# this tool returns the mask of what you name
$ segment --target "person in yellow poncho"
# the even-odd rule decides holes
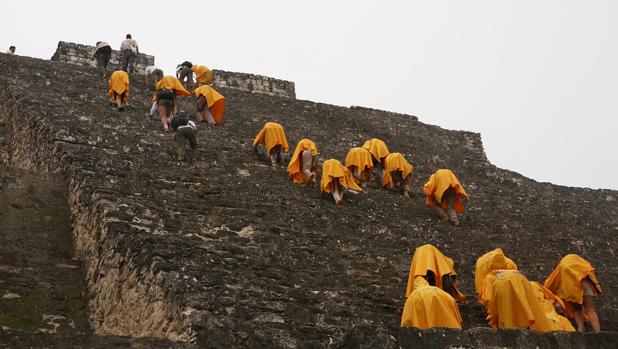
[[[374,166],[371,153],[366,149],[362,147],[355,147],[350,149],[345,159],[345,165],[351,172],[357,184],[364,186],[366,182],[370,180],[370,174]]]
[[[553,326],[548,319],[536,297],[535,292],[526,277],[517,270],[498,269],[490,272],[485,277],[482,294],[486,295],[487,302],[486,306],[487,312],[487,318],[491,327],[503,329],[508,328],[529,328],[541,332],[548,332],[554,330]]]
[[[121,70],[117,70],[112,73],[108,82],[109,94],[112,99],[115,103],[117,107],[118,111],[124,111],[124,107],[125,107],[128,100],[129,92],[129,77],[127,73]]]
[[[517,266],[510,258],[506,257],[502,249],[500,247],[486,253],[477,259],[475,270],[475,291],[480,298],[485,276],[492,270],[502,269],[517,270]]]
[[[565,308],[563,301],[552,293],[552,292],[537,282],[531,280],[530,283],[540,304],[542,309],[550,323],[552,327],[552,331],[576,331],[567,318],[558,314],[556,308],[563,309]]]
[[[374,162],[379,163],[384,167],[384,159],[390,152],[386,144],[381,140],[376,138],[372,138],[372,139],[365,141],[362,147],[368,150],[372,155],[374,159]]]
[[[401,153],[389,153],[384,159],[384,172],[382,180],[382,186],[386,188],[391,189],[396,186],[401,188],[404,195],[409,198],[411,194],[411,174],[413,167],[404,157]]]
[[[209,125],[220,124],[223,116],[225,105],[225,97],[209,85],[203,85],[193,91],[197,99],[197,116],[199,121],[207,121]]]
[[[289,151],[289,145],[283,128],[280,124],[273,122],[267,122],[253,140],[253,147],[256,153],[258,152],[257,147],[261,144],[264,144],[267,156],[270,160],[272,166],[275,166],[276,164],[281,162],[281,153],[282,151],[286,153]]]
[[[562,259],[544,282],[544,286],[565,302],[565,317],[574,318],[577,325],[577,330],[581,332],[585,330],[584,320],[589,321],[594,331],[599,333],[600,329],[600,323],[594,305],[594,297],[597,295],[604,296],[601,287],[596,277],[594,267],[586,260],[575,254],[569,254],[562,258]]]
[[[329,159],[324,162],[322,166],[322,175],[320,185],[322,193],[323,192],[331,193],[336,204],[339,207],[342,203],[344,189],[359,191],[363,190],[355,183],[349,170],[341,164],[341,162],[335,159]]]
[[[288,165],[287,170],[289,178],[293,180],[294,183],[299,183],[299,184],[315,182],[315,176],[317,168],[318,158],[318,153],[317,148],[314,142],[306,138],[300,140],[297,145]]]
[[[469,197],[463,187],[453,172],[448,169],[440,169],[430,176],[429,181],[424,186],[423,191],[426,195],[426,205],[436,208],[441,218],[446,221],[450,220],[454,225],[459,225],[458,214],[462,214],[464,211],[463,201]]]
[[[435,286],[445,291],[458,300],[462,301],[466,298],[457,288],[457,284],[456,273],[454,269],[454,264],[453,260],[445,256],[441,251],[431,244],[427,244],[417,248],[412,258],[406,290],[406,298],[414,291],[415,286],[414,281],[416,277],[421,276],[425,278],[431,286]]]
[[[407,298],[403,310],[400,327],[414,327],[422,329],[426,329],[434,327],[443,327],[461,329],[462,319],[457,306],[456,302],[452,296],[439,288],[434,286],[430,286],[426,279],[421,276],[417,276],[414,280],[414,290]]]
[[[177,78],[173,76],[164,76],[155,86],[155,92],[153,96],[153,101],[155,102],[158,109],[160,118],[165,132],[169,133],[169,118],[175,111],[175,101],[177,95],[185,96],[189,96],[192,94],[187,91]],[[151,114],[152,116],[152,109]]]
[[[213,79],[213,74],[211,70],[205,66],[196,65],[192,65],[191,67],[191,71],[196,74],[195,75],[195,81],[197,85],[198,86],[209,85],[212,83]]]

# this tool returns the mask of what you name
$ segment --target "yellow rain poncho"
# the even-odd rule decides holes
[[[558,314],[556,310],[556,306],[560,306],[564,310],[565,306],[562,300],[556,296],[549,290],[537,282],[529,281],[534,291],[538,301],[542,309],[550,323],[553,331],[576,331],[567,318]]]
[[[490,325],[494,328],[529,328],[541,332],[548,332],[553,330],[552,325],[545,315],[532,287],[526,277],[517,270],[499,270],[489,273],[486,277],[485,284],[491,283],[491,297],[487,307],[488,318]]]
[[[442,277],[446,275],[456,276],[453,260],[447,257],[439,250],[434,246],[430,244],[426,244],[416,249],[412,259],[406,291],[406,298],[414,291],[415,284],[413,283],[417,276],[426,276],[428,271],[435,273],[435,283],[438,288],[443,289],[442,281]],[[457,293],[456,299],[460,300],[464,300],[465,296],[453,285]]]
[[[211,113],[216,124],[220,124],[223,116],[225,105],[225,97],[209,85],[204,85],[197,88],[193,91],[196,97],[204,96]]]
[[[211,83],[213,79],[213,75],[212,71],[208,68],[204,66],[197,65],[193,65],[191,69],[195,74],[196,78],[196,82],[198,82],[201,84],[207,85],[211,84]]]
[[[192,94],[186,90],[182,84],[176,77],[167,75],[163,77],[155,86],[156,90],[164,89],[173,90],[176,95],[189,96]],[[153,96],[152,100],[155,101],[157,100],[156,93]]]
[[[374,138],[367,141],[363,144],[362,148],[369,150],[376,160],[380,161],[390,153],[390,152],[386,144],[382,140]]]
[[[287,170],[289,178],[293,180],[295,184],[296,183],[307,183],[311,180],[306,177],[303,171],[301,159],[301,153],[306,150],[310,150],[312,156],[316,156],[318,153],[317,148],[314,142],[308,139],[301,139],[298,143],[293,154],[289,164],[288,165]]]
[[[594,268],[588,261],[575,254],[569,254],[564,257],[550,274],[544,282],[544,286],[564,301],[569,301],[579,304],[583,304],[583,295],[584,291],[581,282],[587,277],[591,282],[596,292],[602,295],[602,289],[596,277]],[[566,304],[565,314],[568,318],[573,316],[573,312],[567,302]]]
[[[442,196],[446,190],[451,187],[455,189],[456,195],[455,203],[453,208],[459,214],[464,213],[463,198],[469,198],[463,187],[453,172],[448,169],[440,169],[430,176],[429,181],[424,186],[423,191],[426,195],[426,205],[433,207],[434,205],[434,201],[441,205],[441,206],[445,211],[447,208],[447,202],[442,200]]]
[[[332,187],[331,183],[335,180],[338,181],[342,188],[349,189],[361,192],[362,188],[357,185],[353,179],[350,171],[345,167],[341,163],[341,162],[335,159],[331,159],[324,161],[322,167],[322,175],[320,185],[321,191],[329,193],[332,191]]]
[[[495,250],[488,252],[477,259],[475,270],[475,292],[480,296],[482,289],[485,276],[491,271],[501,269],[517,270],[518,268],[516,264],[510,259],[504,255],[502,249],[496,248]]]
[[[271,149],[280,144],[282,152],[289,152],[289,147],[285,133],[283,128],[280,124],[272,122],[267,122],[256,136],[253,142],[253,148],[260,144],[264,144],[266,149],[266,153],[270,154]]]
[[[437,287],[429,285],[423,277],[417,276],[414,281],[414,290],[406,300],[403,311],[401,321],[401,327],[414,327],[422,329],[426,329],[434,327],[443,327],[461,329],[462,319],[455,301],[449,294]]]
[[[372,155],[367,149],[360,147],[355,147],[350,149],[345,159],[345,166],[350,169],[354,166],[358,168],[360,172],[364,171],[366,169],[372,170],[373,166]]]
[[[117,70],[112,73],[108,82],[109,92],[110,97],[114,100],[114,94],[121,95],[121,99],[124,103],[128,100],[129,92],[129,75],[125,72],[121,70]]]
[[[382,180],[382,186],[388,188],[393,188],[395,183],[394,183],[391,172],[396,171],[402,171],[402,178],[405,179],[413,171],[413,167],[404,157],[401,153],[391,153],[386,156],[384,163],[384,172]]]

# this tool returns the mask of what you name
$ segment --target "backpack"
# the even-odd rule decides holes
[[[189,118],[187,114],[188,113],[182,112],[177,115],[171,120],[171,126],[174,132],[175,131],[179,128],[178,127],[187,125],[189,122]]]

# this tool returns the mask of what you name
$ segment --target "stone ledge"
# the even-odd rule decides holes
[[[91,56],[94,49],[94,46],[80,44],[70,42],[60,41],[58,44],[57,50],[51,58],[51,60],[64,62],[84,66],[96,66],[96,61],[92,60]],[[141,52],[135,60],[135,72],[139,73],[143,73],[145,68],[150,65],[154,65],[155,57]],[[116,50],[112,50],[112,54],[107,69],[111,71],[121,69],[120,53]]]

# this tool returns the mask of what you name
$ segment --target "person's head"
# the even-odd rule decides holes
[[[16,47],[14,46],[10,46],[9,49],[12,53],[15,53]]]
[[[185,62],[181,63],[182,66],[184,66],[188,68],[192,68],[192,66],[193,66],[191,62],[187,61],[183,61]]]
[[[131,34],[127,34],[126,37],[126,39],[132,39],[132,38]]]

